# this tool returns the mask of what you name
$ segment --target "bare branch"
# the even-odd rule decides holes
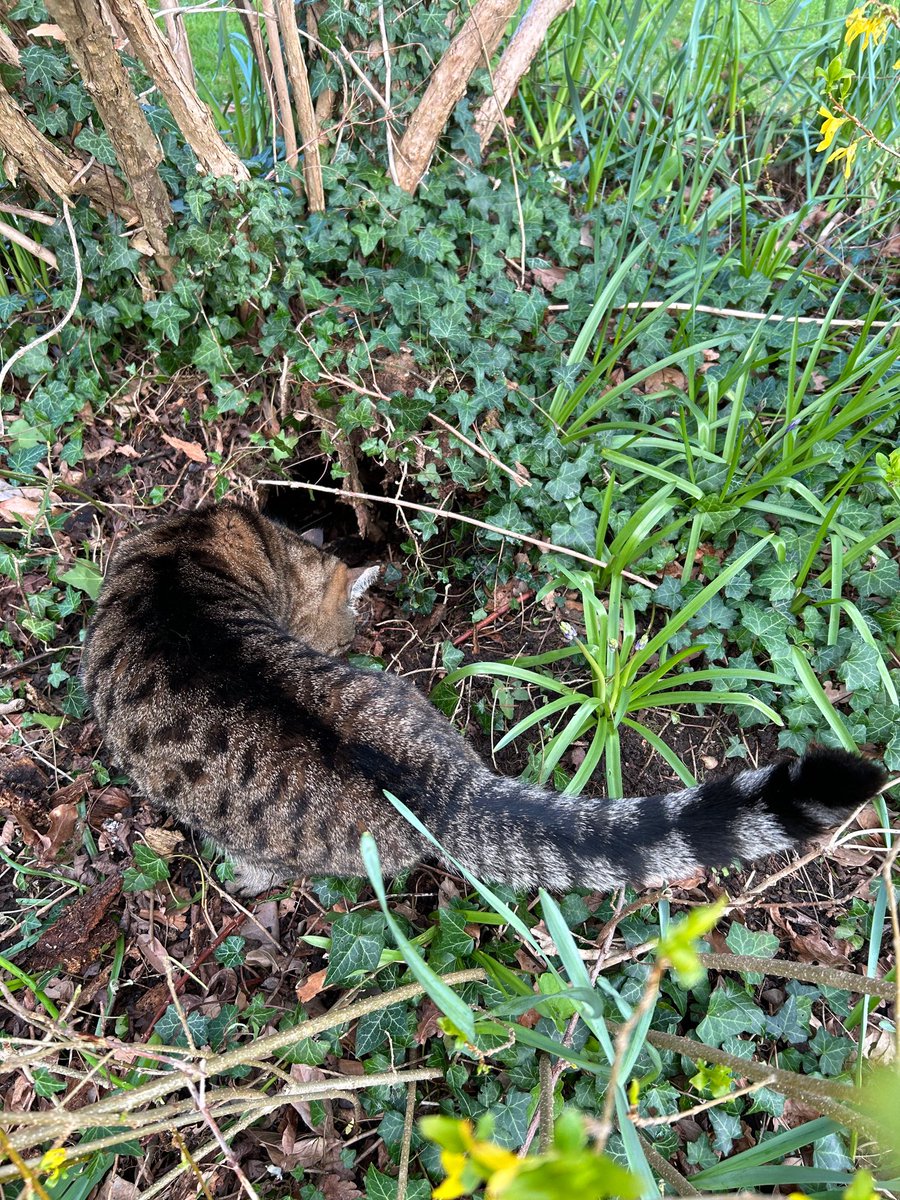
[[[144,0],[110,0],[112,10],[124,29],[135,53],[161,92],[176,122],[204,170],[215,176],[227,176],[241,181],[249,179],[249,172],[235,153],[225,144],[206,105],[199,99],[193,81],[193,70],[186,74],[176,58],[172,48],[162,34]],[[176,21],[174,14],[170,13],[171,20]]]
[[[505,49],[492,77],[494,93],[482,103],[475,117],[474,128],[479,137],[482,150],[486,147],[496,125],[503,120],[503,113],[509,103],[522,76],[527,72],[553,21],[572,7],[575,0],[533,0]]]
[[[307,70],[296,23],[296,11],[293,0],[275,0],[278,22],[281,29],[288,72],[292,87],[298,127],[302,141],[304,178],[309,208],[313,211],[324,211],[325,205],[319,144],[319,131],[311,95]]]
[[[518,5],[516,0],[478,0],[462,28],[451,43],[434,72],[424,95],[412,116],[397,150],[399,160],[396,165],[398,185],[412,194],[428,167],[438,141],[455,106],[465,93],[469,78],[486,51],[488,56],[493,53]]]

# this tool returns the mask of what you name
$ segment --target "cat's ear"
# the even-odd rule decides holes
[[[304,531],[300,535],[302,539],[307,541],[317,548],[321,550],[324,544],[324,532],[323,528],[319,527]]]
[[[347,595],[350,608],[355,610],[357,604],[368,589],[375,583],[381,572],[381,565],[376,564],[365,568],[358,568],[348,571],[349,586]]]

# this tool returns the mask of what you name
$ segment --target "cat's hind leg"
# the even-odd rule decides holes
[[[233,868],[234,878],[223,885],[228,893],[232,895],[250,897],[256,896],[273,887],[281,885],[285,882],[285,875],[268,865],[262,864],[228,851],[227,856]]]
[[[270,865],[258,862],[223,844],[212,838],[207,840],[213,847],[231,866],[234,878],[224,881],[222,885],[229,894],[237,896],[253,897],[273,887],[283,885],[287,880],[287,876]]]

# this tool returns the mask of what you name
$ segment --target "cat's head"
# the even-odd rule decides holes
[[[343,654],[349,649],[355,635],[358,602],[380,575],[381,566],[350,569],[339,559],[317,548],[312,540],[279,527],[283,537],[291,575],[288,585],[289,624],[292,632],[313,649],[329,654]]]

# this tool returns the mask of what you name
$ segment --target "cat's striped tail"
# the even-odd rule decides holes
[[[484,771],[470,805],[440,807],[435,821],[428,823],[446,850],[476,876],[526,889],[542,886],[559,892],[577,886],[605,891],[628,884],[640,887],[686,877],[700,867],[751,861],[802,844],[812,837],[833,828],[879,791],[887,776],[877,763],[839,750],[818,749],[799,759],[711,780],[693,788],[656,796],[611,800],[567,797]]]

